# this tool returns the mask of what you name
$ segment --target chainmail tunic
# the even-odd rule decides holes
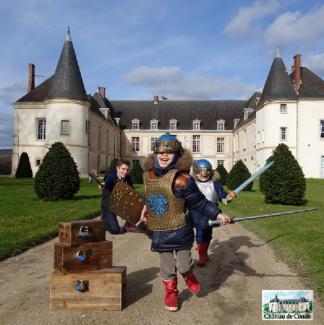
[[[186,224],[186,220],[184,210],[185,200],[182,198],[178,198],[173,194],[172,185],[177,171],[176,169],[172,169],[161,177],[155,178],[149,178],[148,173],[144,173],[144,180],[145,192],[147,200],[147,206],[148,228],[153,231],[160,231],[175,230],[180,228]]]

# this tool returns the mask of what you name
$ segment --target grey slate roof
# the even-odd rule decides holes
[[[59,61],[57,65],[53,81],[47,99],[56,99],[60,98],[65,99],[72,99],[87,100],[87,97],[82,78],[79,68],[73,45],[69,32],[68,33],[61,54]]]
[[[169,130],[169,120],[174,119],[178,121],[177,130],[192,130],[193,126],[193,120],[197,119],[201,121],[201,130],[216,130],[217,120],[221,119],[225,120],[225,130],[233,130],[233,118],[240,118],[241,112],[247,102],[242,100],[196,100],[170,101],[172,100],[161,101],[157,104],[154,104],[153,101],[112,100],[110,103],[117,116],[120,116],[120,124],[122,128],[132,129],[132,119],[140,119],[140,129],[150,129],[150,122],[153,118],[159,121],[159,129],[165,130]]]
[[[314,73],[307,68],[305,67],[301,67],[301,78],[302,82],[301,85],[299,89],[299,97],[304,98],[324,98],[324,81]],[[291,80],[293,80],[293,73],[291,73],[290,76]]]
[[[54,76],[51,76],[51,77],[47,79],[32,90],[25,95],[16,101],[19,102],[40,102],[44,101],[47,97],[51,86],[52,85]]]
[[[297,95],[295,91],[290,78],[286,70],[285,66],[281,57],[276,57],[273,61],[272,65],[270,70],[261,96],[260,103],[264,102],[266,100],[287,99],[285,100],[293,99],[291,100],[297,99]]]

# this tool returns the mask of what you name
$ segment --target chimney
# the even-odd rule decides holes
[[[35,88],[35,65],[31,63],[28,66],[28,92],[29,92]]]
[[[98,87],[98,91],[101,96],[101,97],[105,98],[105,87]]]
[[[158,96],[154,96],[153,99],[153,104],[158,104],[159,100],[159,97]]]
[[[294,75],[294,83],[297,90],[299,89],[301,82],[301,56],[300,54],[296,54],[294,57],[294,67],[293,71]]]

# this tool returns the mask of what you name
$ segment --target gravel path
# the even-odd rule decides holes
[[[163,292],[159,276],[159,257],[150,251],[150,241],[141,234],[131,233],[115,236],[108,234],[106,238],[113,241],[113,255],[114,265],[127,265],[127,274],[125,308],[121,311],[86,312],[66,311],[50,311],[49,306],[49,281],[53,268],[53,245],[56,239],[31,249],[23,254],[6,260],[0,263],[0,324],[29,324],[33,325],[68,324],[192,324],[265,324],[261,319],[261,289],[307,289],[300,278],[281,261],[275,257],[271,248],[264,242],[237,223],[214,230],[214,238],[210,248],[211,261],[206,268],[197,268],[196,273],[202,284],[202,289],[198,296],[192,295],[185,286],[182,279],[179,279],[181,309],[174,314],[163,309]],[[290,324],[324,324],[324,308],[315,300],[314,321],[291,321]],[[194,249],[192,255],[196,258],[197,253]],[[283,323],[278,321],[272,321],[271,324]]]

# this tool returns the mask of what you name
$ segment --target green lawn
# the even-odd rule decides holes
[[[316,207],[320,209],[301,214],[297,214],[267,219],[241,222],[246,228],[254,232],[271,244],[275,250],[277,255],[293,268],[320,297],[324,302],[324,199],[324,180],[314,179],[308,179],[307,183],[306,200],[309,202],[304,206],[288,206],[265,204],[263,195],[259,191],[243,192],[237,200],[227,206],[223,210],[234,216],[244,216],[291,210],[301,209],[311,207]]]
[[[229,213],[235,216],[245,216],[296,209],[301,209],[307,207],[318,207],[318,210],[305,213],[261,220],[241,222],[244,226],[255,232],[275,248],[276,253],[304,278],[310,287],[314,289],[324,302],[324,180],[307,179],[306,206],[297,207],[293,206],[272,205],[264,203],[263,195],[255,189],[250,192],[243,192],[236,201],[223,208],[225,212]],[[33,189],[33,180],[28,179],[22,180],[6,177],[0,177],[0,259],[14,255],[32,246],[56,235],[58,222],[95,217],[100,214],[100,207],[101,195],[96,184],[88,184],[87,180],[82,180],[80,190],[75,199],[70,201],[44,202],[37,199]],[[138,185],[137,190],[142,191],[144,186]]]
[[[39,201],[33,189],[34,179],[19,179],[7,177],[0,177],[0,260],[23,251],[36,244],[53,237],[57,234],[59,222],[64,221],[80,219],[92,218],[100,214],[101,193],[96,184],[90,184],[85,180],[81,181],[80,190],[73,200],[50,202]]]

